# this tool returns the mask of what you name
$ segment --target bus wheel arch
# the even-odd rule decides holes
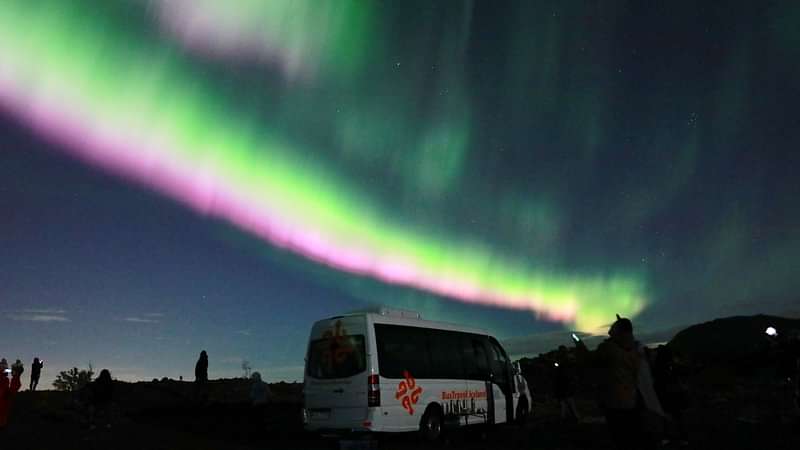
[[[426,408],[421,418],[419,431],[423,440],[430,442],[439,440],[442,436],[444,424],[444,416],[442,406],[437,402],[431,402]]]

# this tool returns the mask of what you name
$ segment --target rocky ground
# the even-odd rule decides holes
[[[260,417],[244,401],[248,386],[243,379],[213,382],[209,406],[195,407],[190,400],[191,384],[175,382],[116,384],[116,402],[110,428],[89,429],[82,410],[74,404],[72,394],[60,392],[22,392],[16,397],[10,424],[1,437],[3,448],[24,449],[215,449],[325,449],[338,448],[425,449],[412,435],[379,436],[377,442],[329,442],[302,431],[298,384],[272,385],[275,401]],[[693,406],[687,413],[692,448],[761,449],[800,449],[800,424],[790,402],[787,388],[769,376],[740,378],[720,369],[705,371],[692,378]],[[589,393],[582,392],[577,401],[583,417],[578,424],[560,423],[557,404],[543,395],[538,397],[535,416],[525,426],[502,426],[492,430],[474,429],[452,433],[447,441],[434,447],[469,449],[612,449],[602,418]]]

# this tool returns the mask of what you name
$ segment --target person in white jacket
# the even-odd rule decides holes
[[[655,388],[648,348],[637,341],[636,348],[640,360],[637,381],[637,388],[641,401],[641,408],[640,412],[641,416],[643,438],[652,444],[656,443],[656,437],[663,433],[665,415],[657,394]]]

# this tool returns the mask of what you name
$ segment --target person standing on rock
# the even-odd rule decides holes
[[[201,352],[195,367],[195,395],[198,401],[202,403],[206,402],[207,396],[208,368],[208,357],[207,352],[204,350]]]
[[[31,375],[29,389],[31,391],[35,391],[39,381],[41,373],[41,369],[43,368],[43,362],[37,357],[35,357],[31,366]]]

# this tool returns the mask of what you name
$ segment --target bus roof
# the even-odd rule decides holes
[[[405,310],[397,310],[385,308],[381,308],[377,310],[357,311],[347,313],[322,320],[331,320],[343,317],[364,316],[370,319],[374,323],[394,324],[452,331],[464,332],[482,335],[492,335],[488,331],[480,328],[444,322],[422,319],[420,314],[413,311]]]

